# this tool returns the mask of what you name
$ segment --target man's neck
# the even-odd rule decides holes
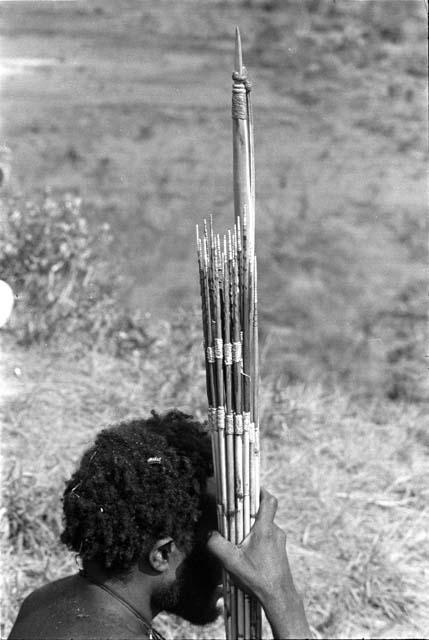
[[[84,573],[89,579],[104,585],[111,591],[122,599],[129,605],[150,625],[153,618],[159,611],[154,611],[151,605],[151,595],[152,589],[151,578],[134,566],[129,573],[123,578],[119,578],[110,576],[95,562],[85,563],[84,569]]]

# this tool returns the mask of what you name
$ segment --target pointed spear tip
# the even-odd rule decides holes
[[[243,65],[242,62],[242,51],[240,31],[238,25],[235,28],[235,71],[241,74]]]

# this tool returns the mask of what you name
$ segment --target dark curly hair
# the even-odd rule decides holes
[[[111,575],[125,575],[139,559],[158,539],[171,536],[187,553],[192,549],[195,524],[201,514],[201,497],[205,490],[207,478],[213,474],[210,440],[201,424],[177,409],[160,416],[153,410],[150,419],[135,419],[120,423],[99,433],[93,446],[86,451],[77,470],[66,484],[63,501],[65,527],[60,540],[84,560],[96,560]]]

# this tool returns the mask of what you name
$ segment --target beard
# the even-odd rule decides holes
[[[176,572],[176,578],[171,584],[162,586],[152,597],[152,604],[156,609],[165,611],[179,616],[193,624],[202,625],[214,622],[221,613],[222,609],[216,606],[216,602],[219,596],[217,587],[222,577],[221,569],[218,561],[214,558],[201,546],[197,546],[185,559],[179,566]]]

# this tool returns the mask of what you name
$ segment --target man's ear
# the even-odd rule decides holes
[[[174,549],[174,541],[170,536],[169,538],[159,539],[154,545],[149,553],[148,559],[150,565],[154,570],[158,572],[162,572],[166,571],[169,567],[170,556]]]

